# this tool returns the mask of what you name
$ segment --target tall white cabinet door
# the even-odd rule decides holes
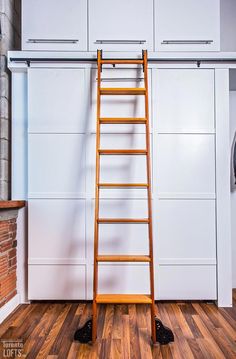
[[[220,51],[220,0],[201,0],[197,1],[193,0],[155,0],[155,51]]]
[[[22,50],[39,50],[62,51],[87,51],[87,0],[23,0],[22,9],[23,18],[22,19]]]
[[[93,51],[97,49],[102,49],[110,51],[136,51],[143,49],[153,50],[153,0],[122,0],[118,1],[114,0],[89,0],[89,50]]]
[[[156,299],[174,300],[178,299],[187,300],[198,299],[215,300],[217,296],[216,275],[216,199],[215,176],[216,169],[215,138],[215,124],[214,71],[202,69],[158,69],[153,71],[153,120],[154,126],[153,149],[153,202],[155,273],[155,285]]]

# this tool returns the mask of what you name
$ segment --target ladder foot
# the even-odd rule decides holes
[[[170,344],[168,343],[173,342],[174,342],[174,335],[171,329],[163,325],[163,323],[157,318],[155,318],[156,336],[156,341],[162,345]]]
[[[89,319],[84,325],[84,326],[76,330],[76,331],[74,335],[74,340],[78,341],[81,343],[88,343],[92,342],[92,319]]]

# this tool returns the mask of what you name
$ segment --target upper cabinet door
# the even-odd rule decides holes
[[[155,51],[220,51],[220,0],[155,0]]]
[[[87,51],[87,0],[23,0],[22,39],[22,50],[39,50],[62,51]]]
[[[112,51],[136,51],[143,49],[153,50],[153,0],[100,0],[89,0],[89,50],[93,51],[97,49],[102,49]]]

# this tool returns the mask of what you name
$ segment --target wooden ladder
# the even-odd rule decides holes
[[[153,251],[152,220],[151,185],[151,169],[150,146],[149,121],[148,86],[147,51],[143,51],[142,59],[135,59],[131,60],[125,59],[102,59],[102,51],[98,49],[97,64],[98,68],[97,85],[97,115],[96,138],[96,179],[95,214],[94,247],[94,272],[93,295],[93,310],[92,333],[92,338],[93,344],[96,340],[97,334],[97,305],[100,303],[123,303],[150,304],[151,308],[151,319],[152,341],[156,343],[155,305],[154,298],[154,274]],[[98,266],[100,262],[148,262],[150,271],[150,294],[98,294]],[[144,223],[148,226],[149,242],[149,255],[98,255],[99,225],[102,223]],[[139,188],[146,188],[147,192],[148,210],[147,218],[137,219],[133,218],[129,219],[125,218],[100,218],[99,213],[99,207],[100,189],[106,187],[110,188],[125,187],[130,188],[134,187]],[[100,160],[102,155],[139,155],[146,156],[147,183],[100,183]],[[146,148],[133,150],[127,149],[101,149],[100,140],[100,128],[101,124],[145,124]],[[107,95],[140,95],[145,96],[145,118],[101,118],[101,96]],[[101,77],[102,65],[111,64],[115,66],[119,64],[130,65],[137,64],[143,66],[144,78],[144,88],[105,88],[101,86]]]

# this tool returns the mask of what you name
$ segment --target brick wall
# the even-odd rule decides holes
[[[16,237],[16,227],[17,229],[16,218],[0,221],[0,308],[6,303],[13,297],[16,295],[16,244],[17,246]]]
[[[7,50],[16,50],[20,49],[21,17],[21,0],[0,0],[0,16],[1,28],[0,51],[0,199],[5,200],[10,199],[10,123],[11,113],[10,109],[11,105],[10,90],[10,73],[7,68]]]

